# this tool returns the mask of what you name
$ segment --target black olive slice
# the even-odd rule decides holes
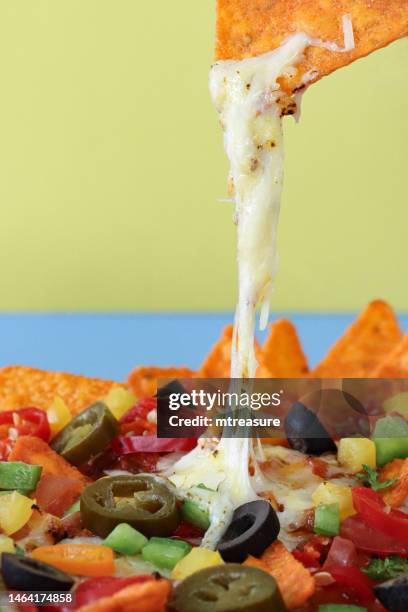
[[[289,444],[294,449],[307,454],[318,455],[328,452],[337,452],[337,448],[331,437],[314,412],[298,401],[292,405],[285,419],[284,428]]]
[[[236,562],[243,562],[249,554],[258,558],[272,542],[276,540],[280,530],[279,518],[269,502],[262,500],[258,500],[244,504],[236,509],[233,515],[230,525],[218,544],[218,550],[225,561]]]
[[[11,553],[1,553],[1,571],[4,582],[8,589],[19,591],[39,591],[44,592],[48,591],[63,592],[69,591],[74,583],[73,578],[64,572],[37,560]]]
[[[183,385],[176,378],[168,383],[164,386],[158,389],[156,396],[159,399],[168,399],[171,394],[175,393],[180,395],[187,392]]]
[[[387,581],[374,587],[374,591],[381,604],[390,612],[407,612],[408,608],[408,573],[399,577]]]

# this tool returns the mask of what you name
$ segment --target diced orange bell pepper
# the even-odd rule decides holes
[[[276,541],[268,547],[259,559],[249,556],[245,562],[245,565],[257,567],[271,574],[276,580],[287,608],[292,609],[300,607],[312,596],[315,590],[315,581],[313,577],[309,572],[285,547],[280,541]]]
[[[92,544],[58,544],[53,546],[42,546],[35,549],[32,553],[33,558],[48,564],[73,575],[93,577],[104,576],[111,576],[114,572],[114,555],[113,550],[105,546]]]
[[[398,479],[395,484],[380,491],[384,501],[388,505],[395,508],[401,506],[408,494],[408,459],[395,459],[383,467],[380,471],[379,480],[382,482],[388,480]]]

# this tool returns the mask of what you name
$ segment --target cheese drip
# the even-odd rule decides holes
[[[237,248],[239,290],[235,322],[234,348],[232,356],[231,378],[251,378],[255,376],[256,364],[254,349],[255,318],[257,306],[269,303],[276,264],[276,237],[283,180],[283,149],[281,107],[283,95],[276,80],[297,62],[308,41],[306,35],[298,34],[289,39],[282,47],[264,55],[241,61],[222,61],[213,66],[210,78],[210,90],[224,130],[224,146],[231,164],[230,179],[233,185],[236,205],[235,218],[238,233]]]
[[[283,179],[282,105],[285,96],[276,81],[297,63],[310,40],[305,34],[295,34],[277,49],[261,56],[240,61],[222,61],[213,65],[210,76],[210,91],[224,130],[225,148],[231,164],[231,177],[234,187],[236,207],[235,218],[238,230],[238,253],[239,293],[235,319],[232,356],[231,378],[254,378],[257,365],[254,350],[254,337],[257,305],[269,303],[275,269],[276,235]],[[210,488],[217,488],[219,495],[211,510],[211,524],[202,545],[213,548],[228,525],[235,507],[257,498],[256,490],[265,490],[266,483],[262,486],[262,476],[256,468],[255,478],[251,478],[248,468],[251,457],[257,468],[252,439],[240,437],[228,438],[224,436],[215,449],[201,440],[197,448],[174,465],[167,475],[178,488],[186,488],[202,483]],[[296,104],[290,99],[294,112]]]
[[[231,365],[231,379],[254,378],[257,366],[254,348],[254,340],[257,308],[261,307],[261,326],[266,326],[276,266],[276,237],[283,181],[283,157],[282,115],[296,112],[295,98],[287,96],[279,87],[278,78],[293,72],[307,45],[315,44],[339,51],[347,50],[350,43],[350,30],[347,16],[342,20],[345,31],[345,49],[340,49],[333,43],[322,43],[302,33],[294,34],[275,50],[259,56],[239,61],[220,61],[213,65],[210,75],[210,91],[224,130],[224,143],[231,167],[230,177],[233,185],[236,205],[235,220],[238,230],[238,243],[237,248],[239,291],[235,318]],[[215,446],[208,440],[200,440],[197,448],[174,464],[165,474],[178,488],[183,489],[203,484],[219,493],[210,507],[211,524],[201,545],[214,548],[231,520],[233,510],[240,505],[257,498],[257,494],[271,488],[268,480],[258,467],[258,459],[262,457],[262,446],[248,438],[224,436]],[[253,477],[248,473],[250,461],[254,469]]]

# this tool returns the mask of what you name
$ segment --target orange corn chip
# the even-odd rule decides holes
[[[153,366],[149,367],[140,366],[134,369],[130,374],[128,378],[128,383],[133,392],[138,398],[151,397],[157,392],[157,379],[176,378],[189,378],[195,375],[193,371],[186,367],[174,367],[162,368]]]
[[[371,374],[372,377],[387,378],[404,378],[408,377],[408,334],[405,334],[400,341],[385,357],[378,366],[374,368]]]
[[[398,507],[403,503],[408,494],[408,459],[395,459],[380,470],[379,479],[381,482],[392,479],[398,479],[395,484],[381,491],[384,502],[391,507]]]
[[[0,411],[33,406],[47,410],[56,396],[61,397],[74,415],[78,413],[107,394],[113,386],[119,386],[119,384],[112,381],[98,379],[58,372],[46,371],[24,366],[11,366],[0,369]]]
[[[56,476],[63,476],[75,481],[82,483],[82,488],[89,481],[84,475],[50,447],[46,442],[39,438],[34,436],[19,436],[16,441],[8,459],[10,461],[21,461],[29,464],[42,466],[42,477],[51,475]]]
[[[201,367],[197,375],[198,378],[229,378],[230,376],[233,329],[233,325],[227,325],[223,330],[220,338],[211,350]],[[255,352],[258,360],[260,350],[259,343],[255,340]]]
[[[270,326],[270,332],[266,341],[259,354],[259,367],[257,371],[257,377],[266,378],[300,378],[306,376],[308,372],[308,367],[307,360],[304,354],[294,325],[288,320],[283,319],[277,321]]]
[[[284,88],[291,92],[302,84],[302,75],[310,73],[312,82],[351,62],[408,34],[408,2],[404,0],[218,0],[216,55],[217,59],[241,59],[261,54],[277,48],[292,33],[303,32],[322,41],[334,42],[343,48],[344,36],[342,22],[342,17],[349,14],[353,26],[355,42],[355,48],[348,52],[341,53],[315,46],[308,47],[300,64],[296,76],[285,78]]]
[[[394,312],[389,305],[382,301],[378,300],[372,302],[368,306],[329,351],[323,361],[316,367],[310,376],[323,378],[352,377],[365,377],[370,376],[377,365],[383,359],[384,355],[390,352],[398,343],[402,337],[401,331]]]
[[[131,585],[123,589],[109,597],[105,597],[95,602],[79,607],[76,612],[134,612],[138,610],[145,612],[164,612],[166,607],[166,603],[169,596],[171,587],[169,581],[163,580],[150,580],[144,583]]]
[[[198,377],[205,378],[228,378],[230,375],[233,326],[228,324],[223,330],[220,338],[211,350],[201,367],[197,375]]]
[[[269,546],[259,559],[250,556],[245,562],[245,565],[257,567],[269,573],[276,579],[285,604],[289,610],[290,609],[301,607],[313,594],[315,590],[315,581],[313,577],[309,572],[285,547],[280,541],[276,541],[270,546]]]

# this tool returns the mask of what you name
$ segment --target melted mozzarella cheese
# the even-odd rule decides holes
[[[225,148],[231,164],[231,178],[234,188],[236,207],[235,219],[238,229],[238,252],[239,292],[232,347],[231,378],[254,378],[257,365],[254,350],[255,319],[257,306],[265,303],[263,320],[267,320],[267,310],[273,285],[276,251],[276,235],[283,179],[282,102],[283,95],[277,82],[278,77],[293,69],[310,40],[305,34],[296,34],[289,38],[281,47],[264,55],[240,61],[221,61],[212,66],[210,78],[210,90],[224,129]],[[218,479],[219,503],[211,514],[211,524],[203,543],[213,549],[225,529],[235,507],[258,498],[248,468],[253,450],[250,438],[223,438],[218,445],[216,454],[209,446],[200,445],[188,455],[175,464],[168,476],[177,487],[193,486],[202,483],[209,487],[209,480]],[[262,478],[257,469],[256,478]]]
[[[270,299],[276,265],[276,238],[283,179],[282,101],[285,97],[276,81],[297,63],[310,40],[305,34],[296,34],[288,39],[281,47],[263,55],[241,61],[220,61],[212,67],[210,78],[210,90],[224,129],[225,148],[231,164],[231,179],[234,189],[236,207],[235,216],[238,232],[237,256],[238,260],[239,292],[236,316],[236,353],[232,360],[231,373],[232,378],[254,377],[256,368],[254,345],[255,313],[258,305],[265,304],[263,323],[267,322],[267,309]],[[295,101],[290,101],[295,111]]]
[[[318,486],[324,481],[334,481],[337,485],[351,486],[356,484],[356,479],[346,473],[343,468],[339,466],[335,457],[324,457],[326,468],[325,479],[314,473],[312,464],[304,454],[294,450],[278,446],[274,447],[270,446],[264,448],[265,459],[263,465],[263,481],[257,488],[258,493],[272,493],[277,506],[277,512],[281,527],[280,538],[290,550],[306,538],[302,530],[306,526],[309,513],[315,508],[312,496]]]
[[[238,263],[239,291],[232,346],[231,375],[233,379],[254,378],[257,366],[254,348],[254,339],[257,307],[261,307],[261,327],[266,326],[276,267],[276,238],[283,181],[283,158],[282,115],[296,113],[296,97],[287,97],[279,87],[278,78],[286,74],[293,74],[306,47],[311,44],[325,46],[334,51],[344,51],[353,42],[346,16],[343,20],[345,35],[345,49],[340,49],[332,43],[321,43],[302,33],[293,34],[278,48],[266,54],[239,61],[220,61],[213,65],[210,75],[210,91],[224,130],[224,144],[231,166],[230,179],[234,189],[235,221],[238,231],[237,259]],[[285,502],[286,514],[281,516],[283,527],[297,524],[293,515],[302,515],[310,507],[312,490],[317,486],[314,477],[310,478],[310,491],[299,488],[266,478],[259,469],[255,450],[251,438],[223,438],[215,449],[204,443],[174,464],[166,474],[178,488],[192,487],[201,483],[218,491],[219,495],[210,510],[211,525],[205,536],[203,545],[213,548],[227,526],[234,508],[256,498],[258,493],[269,489]],[[252,477],[249,473],[250,462],[255,470]]]

